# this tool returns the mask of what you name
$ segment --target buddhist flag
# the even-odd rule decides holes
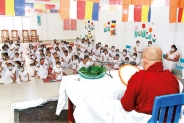
[[[70,18],[70,19],[91,20],[98,20],[99,10],[99,0],[60,0],[61,7],[60,10],[61,17],[62,19],[66,19]]]
[[[151,16],[151,7],[150,9],[149,5],[135,5],[134,8],[134,21],[137,22],[150,22]]]
[[[5,15],[7,15],[14,16],[15,15],[14,6],[14,0],[5,0]]]
[[[184,8],[179,8],[178,17],[178,22],[184,22]]]
[[[112,20],[111,27],[111,28],[115,28],[116,26],[116,20]]]
[[[128,21],[130,22],[134,22],[134,5],[129,5],[129,8],[128,13],[129,11],[128,16]]]
[[[128,13],[129,9],[129,5],[123,5],[123,6],[122,10],[123,8],[122,14],[122,20],[123,22],[127,22],[128,20],[128,15],[129,11]]]
[[[5,0],[0,0],[0,15],[5,15]]]

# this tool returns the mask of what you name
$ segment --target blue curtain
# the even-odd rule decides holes
[[[15,16],[25,16],[25,0],[14,0],[14,6],[15,12]]]

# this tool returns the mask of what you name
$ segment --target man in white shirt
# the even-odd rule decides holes
[[[61,64],[63,68],[69,67],[69,61],[71,58],[71,56],[69,55],[67,50],[65,50],[64,53],[61,58],[62,63]]]
[[[136,42],[136,46],[134,48],[134,52],[137,53],[137,56],[140,60],[143,52],[143,48],[140,44],[140,41],[138,39]]]
[[[95,43],[93,39],[91,42],[92,47],[95,48]]]
[[[78,55],[80,59],[84,59],[84,53],[80,51],[82,50],[78,49],[77,50],[76,56],[77,55]]]
[[[93,48],[90,42],[88,42],[88,45],[87,50],[89,53],[92,52]]]

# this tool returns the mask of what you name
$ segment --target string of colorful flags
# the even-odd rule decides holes
[[[137,22],[150,22],[151,20],[151,0],[123,0],[122,11],[123,9],[122,15],[123,13],[122,17],[122,21],[125,22],[130,22],[128,21]]]
[[[170,6],[169,15],[169,19],[170,23],[183,22],[184,22],[184,0],[170,0]]]
[[[72,19],[89,20],[98,20],[99,8],[99,0],[74,0],[76,1],[72,0],[60,0],[60,15],[62,19],[66,19],[68,18]]]

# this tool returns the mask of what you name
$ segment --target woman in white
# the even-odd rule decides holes
[[[59,61],[55,64],[57,65],[53,67],[53,68],[55,79],[60,81],[61,79],[62,81],[63,71],[61,66],[61,62]]]
[[[177,49],[175,45],[173,45],[172,44],[171,49],[166,55],[164,58],[163,62],[164,68],[166,71],[167,69],[172,72],[173,69],[176,65],[179,60],[180,56],[180,54],[181,53],[177,52]]]
[[[101,55],[101,61],[105,62],[109,62],[109,55],[107,49],[104,49],[102,54]]]
[[[9,84],[15,82],[16,78],[16,74],[15,69],[12,64],[13,63],[8,63],[6,71],[3,77],[0,78],[0,83]]]
[[[27,71],[28,70],[25,70],[23,66],[19,66],[19,74],[18,72],[19,77],[17,78],[17,82],[25,82],[30,81],[29,75]]]
[[[113,61],[114,65],[113,66],[114,69],[119,69],[120,65],[122,62],[121,57],[120,59],[119,54],[116,54],[116,56],[114,60]]]
[[[140,60],[137,56],[137,53],[133,53],[133,55],[131,59],[130,60],[131,63],[132,61],[136,63],[136,66],[139,66],[141,61]]]

